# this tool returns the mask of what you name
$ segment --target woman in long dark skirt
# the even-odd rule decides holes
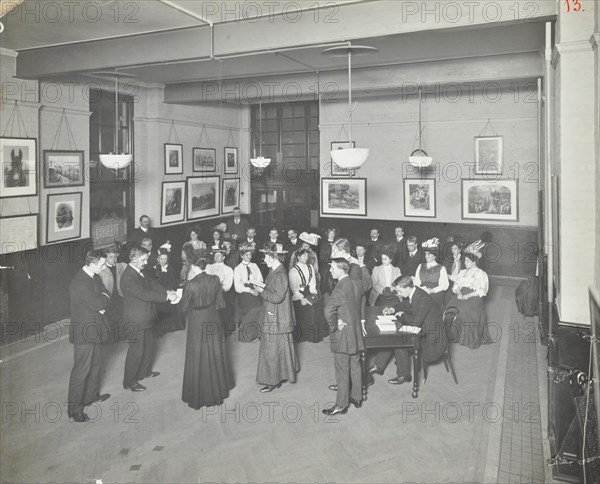
[[[199,273],[185,285],[180,306],[188,327],[182,394],[182,399],[190,407],[197,410],[204,406],[221,405],[234,385],[233,377],[227,358],[225,342],[225,332],[220,319],[218,310],[225,306],[219,277],[205,273],[207,263],[206,254],[198,253],[192,265]]]

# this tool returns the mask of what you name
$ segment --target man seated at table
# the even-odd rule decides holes
[[[423,361],[428,363],[438,360],[446,350],[446,342],[443,331],[441,308],[433,300],[429,294],[419,287],[415,286],[410,275],[402,275],[392,282],[392,289],[402,299],[392,308],[384,308],[384,314],[396,314],[399,325],[417,326],[421,328],[421,353]],[[410,360],[408,350],[404,349],[394,349],[394,353],[396,361],[397,373],[396,377],[388,380],[388,383],[397,385],[412,381],[410,370]],[[370,374],[376,373],[383,374],[392,354],[392,350],[382,350],[377,353],[374,359],[374,364],[369,370]]]

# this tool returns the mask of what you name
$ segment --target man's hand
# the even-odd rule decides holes
[[[361,320],[362,334],[362,335],[366,337],[367,336],[367,332],[365,326],[365,320]]]
[[[177,298],[177,294],[176,291],[167,291],[167,298],[170,302],[174,302]]]
[[[338,330],[343,330],[347,324],[340,319],[338,319],[338,324],[337,326]]]
[[[254,288],[250,290],[250,293],[255,296],[259,296],[259,293],[257,289]]]

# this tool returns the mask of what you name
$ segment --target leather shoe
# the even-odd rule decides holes
[[[263,393],[267,393],[272,391],[281,387],[283,382],[278,383],[280,384],[274,385],[267,385],[260,389],[260,392]]]
[[[374,384],[375,382],[375,381],[372,375],[370,373],[369,378],[366,383],[365,387],[368,387]]]
[[[353,399],[350,399],[350,403],[352,403],[353,404],[355,408],[361,408],[362,406],[362,399],[361,401],[357,401]]]
[[[337,391],[338,389],[338,385],[336,384],[331,384],[333,385],[329,385],[328,388],[333,391]]]
[[[156,377],[160,375],[160,372],[156,371],[153,371],[145,376],[141,379],[148,378],[152,377],[152,378]]]
[[[376,374],[383,375],[383,371],[379,369],[376,365],[373,365],[370,369],[369,367],[368,373],[372,375],[372,374]]]
[[[145,390],[147,388],[142,385],[136,382],[133,386],[129,387],[128,386],[124,386],[124,389],[133,391],[134,392],[140,392]]]
[[[72,416],[73,421],[78,423],[87,422],[89,421],[89,417],[83,412],[81,413],[79,413]]]
[[[90,402],[85,404],[85,406],[91,405],[95,403],[103,402],[110,398],[111,395],[107,393],[103,394],[97,394],[95,398]]]
[[[343,408],[339,406],[337,404],[333,406],[322,410],[322,413],[326,415],[333,416],[339,414],[346,414],[348,409],[348,407]]]
[[[410,382],[412,381],[412,377],[410,376],[402,376],[404,377],[399,377],[393,378],[388,380],[388,383],[392,384],[397,385]]]

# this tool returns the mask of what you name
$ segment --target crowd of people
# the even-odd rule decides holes
[[[487,323],[483,301],[489,286],[487,274],[479,266],[485,239],[463,247],[458,237],[449,237],[443,247],[437,237],[420,243],[415,236],[405,237],[402,225],[395,228],[393,240],[384,241],[378,228],[372,228],[368,238],[351,242],[332,227],[321,235],[289,229],[284,242],[276,228],[271,229],[267,241],[258,242],[256,231],[235,207],[232,219],[218,225],[203,238],[199,227],[191,228],[179,253],[168,240],[160,246],[149,218],[144,215],[124,251],[116,246],[103,251],[89,250],[84,265],[70,285],[71,322],[70,339],[74,346],[74,364],[69,383],[69,416],[76,422],[88,421],[84,407],[111,397],[99,390],[102,363],[97,345],[109,340],[111,334],[128,343],[123,380],[123,388],[136,392],[146,390],[140,381],[161,375],[153,367],[156,335],[187,328],[186,352],[181,399],[193,409],[222,404],[235,384],[225,345],[227,334],[242,342],[260,341],[256,380],[262,393],[272,392],[287,382],[294,383],[300,367],[295,345],[298,341],[318,343],[328,338],[334,356],[336,383],[329,388],[337,392],[336,405],[323,411],[330,415],[346,412],[350,403],[359,408],[362,403],[362,377],[359,354],[362,350],[366,306],[378,306],[383,314],[395,314],[399,323],[423,327],[422,359],[435,362],[446,348],[448,331],[442,335],[445,309],[451,308],[455,318],[452,334],[455,342],[475,349],[486,340]],[[397,348],[394,353],[398,375],[387,382],[398,385],[411,381],[409,352]],[[370,354],[368,385],[374,382],[373,374],[383,374],[393,352],[380,351]]]

